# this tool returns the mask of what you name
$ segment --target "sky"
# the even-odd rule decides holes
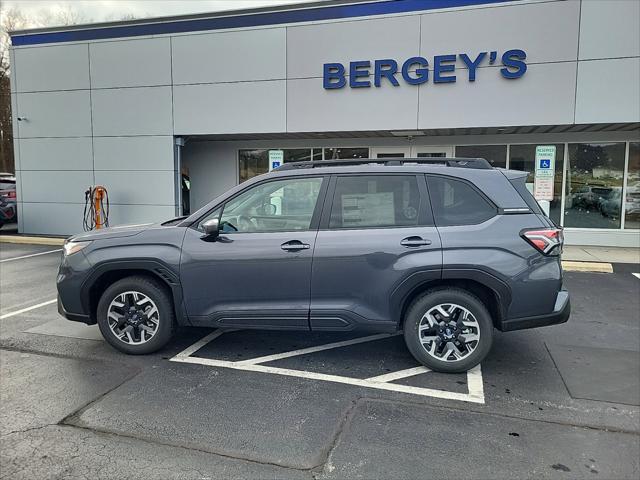
[[[31,26],[43,27],[48,26],[54,26],[60,23],[59,19],[66,12],[72,11],[78,14],[81,23],[88,23],[119,20],[126,16],[132,16],[136,18],[142,18],[222,11],[297,3],[305,3],[313,0],[69,0],[65,1],[43,0],[0,0],[2,10],[8,11],[14,7],[24,14],[28,21],[34,22]]]

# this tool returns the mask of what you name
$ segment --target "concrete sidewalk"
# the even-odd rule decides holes
[[[591,262],[623,263],[640,264],[640,248],[603,247],[591,246],[563,246],[562,261]]]

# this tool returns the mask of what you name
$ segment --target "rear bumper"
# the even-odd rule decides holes
[[[59,295],[58,294],[57,301],[57,306],[59,314],[69,320],[74,321],[90,324],[92,323],[88,315],[83,314],[79,314],[73,313],[66,311]]]
[[[502,323],[501,331],[511,331],[552,325],[564,323],[569,319],[571,308],[569,294],[565,289],[558,292],[553,312],[549,314],[530,317],[526,317],[504,320]]]

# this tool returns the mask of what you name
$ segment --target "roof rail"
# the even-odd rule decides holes
[[[451,167],[478,169],[491,169],[495,168],[485,159],[481,158],[458,158],[436,157],[406,158],[402,157],[395,158],[385,157],[387,158],[362,159],[318,160],[286,163],[275,169],[279,171],[322,167],[339,166],[368,165],[399,166],[403,165],[428,164],[441,165]]]

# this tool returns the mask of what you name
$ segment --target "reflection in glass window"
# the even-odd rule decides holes
[[[264,149],[254,149],[252,150],[239,150],[239,179],[241,183],[255,176],[269,172],[268,171],[268,150]]]
[[[336,187],[331,211],[330,228],[358,228],[417,225],[419,220],[420,197],[416,177],[412,175],[389,175],[387,176],[359,176],[339,177],[336,183]]]
[[[224,233],[270,232],[308,230],[311,222],[322,180],[315,178],[277,180],[261,184],[251,188],[228,202],[224,207],[220,221],[221,229]]]
[[[456,146],[455,153],[455,157],[470,158],[483,158],[490,162],[495,167],[499,167],[506,168],[507,145],[476,145],[474,146]]]
[[[640,228],[640,142],[630,142],[629,147],[628,172],[625,205],[625,229],[636,229]]]
[[[268,160],[269,156],[269,150],[283,150],[283,163],[292,162],[309,161],[312,157],[312,149],[285,149],[274,148],[270,149],[247,149],[239,150],[239,179],[241,183],[255,176],[268,172],[269,164]],[[319,152],[321,160],[322,150],[317,148],[313,153],[314,159],[317,159],[315,154]]]
[[[352,148],[339,147],[337,148],[324,148],[324,160],[335,159],[350,159],[369,158],[369,149],[364,147]]]
[[[569,144],[567,174],[567,194],[565,202],[565,209],[564,226],[569,227],[596,228],[619,228],[622,199],[622,186],[624,170],[625,143],[611,143],[589,144],[579,144]]]
[[[527,145],[511,145],[510,150],[509,169],[528,172],[526,183],[529,190],[533,193],[535,162],[535,153],[537,145],[533,144]],[[551,203],[550,208],[550,218],[558,225],[560,225],[561,209],[562,180],[564,157],[564,144],[543,144],[546,145],[552,145],[556,146],[555,167],[554,192],[554,199]]]
[[[497,214],[497,209],[484,198],[473,188],[465,182],[446,177],[427,175],[428,183],[433,212],[437,226],[475,225],[486,221]]]
[[[310,161],[312,153],[311,149],[284,149],[284,160],[283,158],[284,163],[291,162]]]

